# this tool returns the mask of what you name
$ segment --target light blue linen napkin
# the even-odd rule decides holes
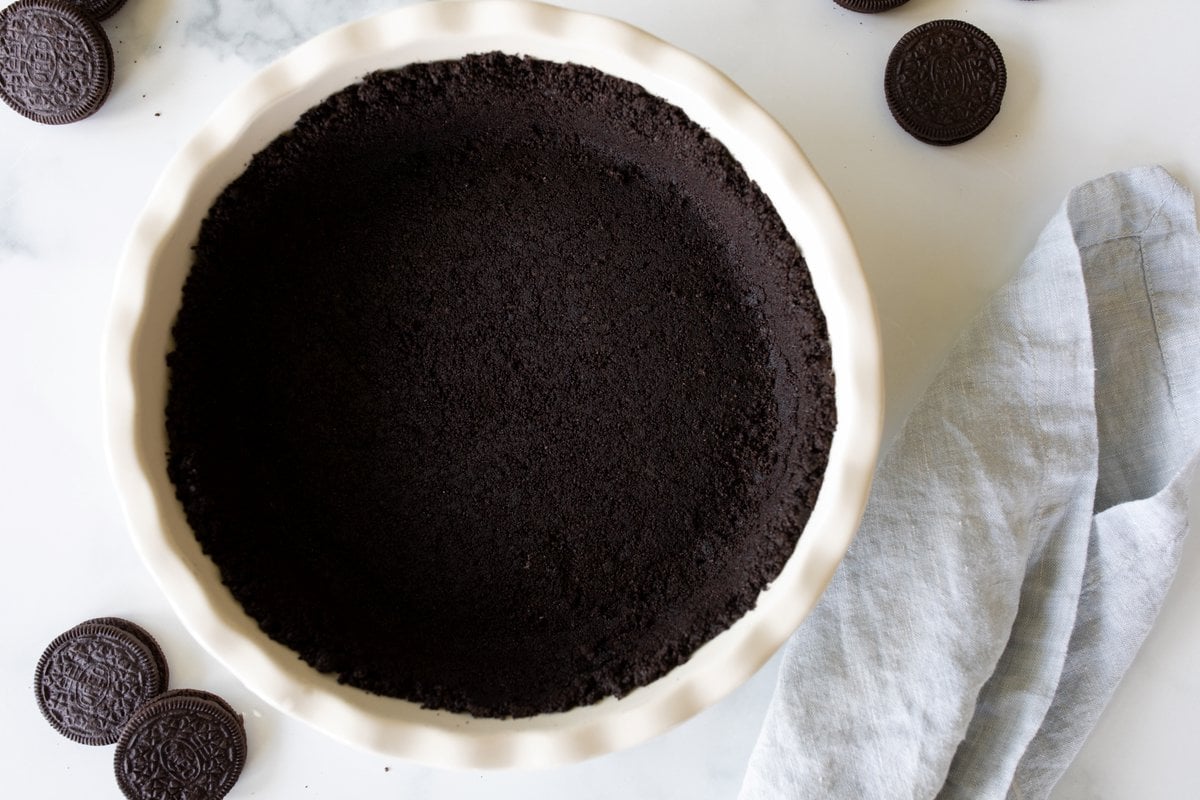
[[[741,800],[804,798],[1045,798],[1079,749],[1155,619],[1176,568],[1187,525],[1187,489],[1200,444],[1200,243],[1192,196],[1159,167],[1147,167],[1109,175],[1074,189],[1018,273],[970,325],[878,467],[871,496],[857,539],[817,608],[786,646],[779,682],[743,786]]]

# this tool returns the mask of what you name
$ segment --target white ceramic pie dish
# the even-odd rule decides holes
[[[158,183],[126,246],[115,289],[105,350],[105,419],[110,464],[136,547],[181,620],[198,641],[254,692],[273,705],[341,741],[438,766],[481,767],[540,767],[575,761],[638,744],[695,714],[740,685],[767,660],[810,611],[845,553],[859,522],[878,452],[883,408],[880,349],[874,311],[857,257],[840,213],[798,146],[775,121],[716,69],[641,31],[614,20],[519,0],[473,0],[417,5],[349,24],[317,37],[265,69],[230,97],[174,159]],[[800,542],[780,576],[761,594],[755,608],[666,676],[625,696],[565,712],[511,720],[482,719],[434,710],[338,684],[334,676],[320,674],[261,632],[219,580],[217,569],[201,552],[167,477],[164,414],[170,332],[201,220],[220,191],[243,170],[250,157],[326,96],[375,70],[496,50],[585,64],[637,83],[680,107],[727,146],[772,202],[806,257],[828,324],[837,383],[838,425],[821,494]]]

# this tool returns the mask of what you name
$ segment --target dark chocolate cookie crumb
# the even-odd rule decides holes
[[[885,70],[885,93],[889,109],[902,128],[919,140],[933,145],[953,145],[969,140],[984,130],[999,112],[1006,85],[1006,70],[1002,54],[994,40],[979,28],[958,20],[936,20],[917,27],[903,36],[892,51]]]
[[[833,382],[826,328],[804,261],[770,203],[724,148],[677,109],[639,87],[584,67],[492,54],[377,73],[326,100],[260,153],[215,203],[202,227],[174,331],[167,416],[170,476],[197,537],[233,593],[264,631],[318,668],[369,691],[481,716],[520,716],[567,709],[641,686],[666,673],[743,614],[790,556],[820,488],[834,423]]]
[[[221,698],[210,693],[194,690],[176,690],[164,694],[144,706],[129,720],[118,741],[114,759],[114,769],[118,785],[128,800],[162,800],[166,798],[187,798],[191,800],[219,800],[227,795],[239,778],[247,757],[247,738],[242,718]]]
[[[117,741],[123,725],[139,707],[166,689],[167,673],[159,668],[161,653],[138,635],[118,627],[92,622],[79,625],[57,637],[47,648],[38,662],[34,681],[38,705],[45,719],[62,735],[76,742],[89,745],[107,745]]]
[[[110,41],[96,21],[75,7],[59,0],[18,0],[0,11],[0,99],[26,118],[45,124],[66,124],[84,119],[97,111],[108,96],[113,82],[114,61]]]

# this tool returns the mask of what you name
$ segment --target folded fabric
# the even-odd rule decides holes
[[[1192,196],[1161,168],[1147,167],[1106,176],[1074,189],[1014,279],[998,293],[968,328],[879,465],[859,534],[821,602],[786,646],[779,682],[741,791],[742,800],[801,798],[1045,798],[1077,752],[1144,639],[1174,575],[1187,525],[1187,492],[1200,441],[1200,246]]]

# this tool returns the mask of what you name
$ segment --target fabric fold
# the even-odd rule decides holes
[[[1073,191],[1013,280],[998,292],[958,341],[940,372],[881,461],[859,535],[819,605],[786,647],[778,688],[746,776],[742,798],[1044,797],[1074,754],[1146,633],[1170,581],[1186,525],[1185,466],[1197,446],[1200,391],[1183,366],[1200,345],[1200,248],[1191,196],[1160,168],[1143,168],[1100,178]],[[1114,628],[1107,603],[1136,594],[1140,614]],[[1094,687],[1086,660],[1102,657],[1119,666]],[[1146,569],[1115,575],[1105,564],[1123,558],[1138,558]],[[1128,525],[1155,524],[1154,536],[1132,536]],[[1153,556],[1131,553],[1136,541],[1155,550]]]

